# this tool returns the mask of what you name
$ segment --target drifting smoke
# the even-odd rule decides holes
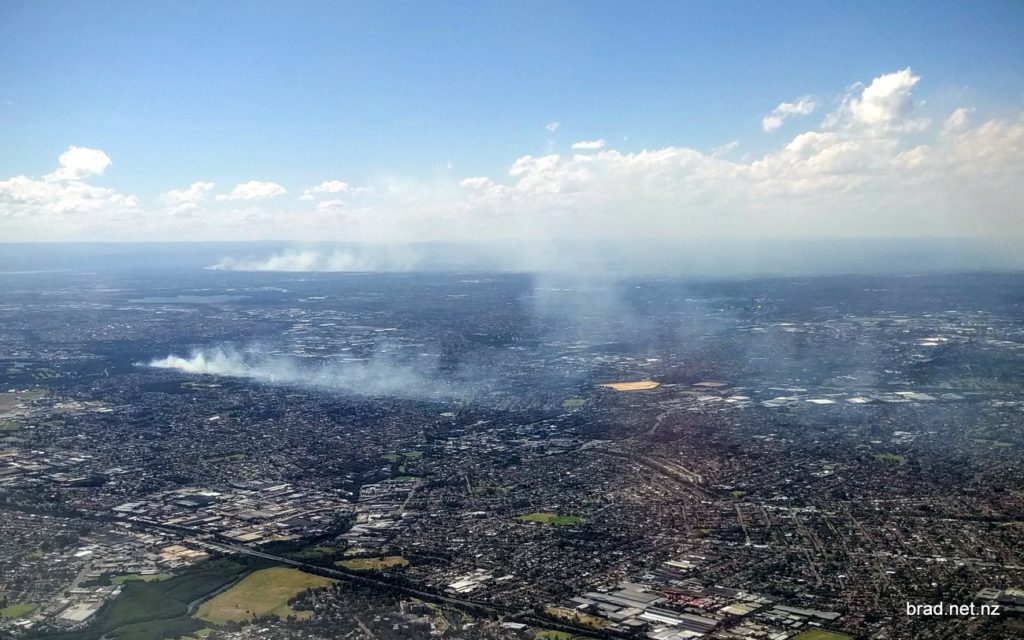
[[[226,257],[207,268],[213,270],[275,272],[370,272],[407,271],[413,269],[418,263],[417,255],[406,250],[400,251],[377,248],[373,251],[366,249],[359,251],[337,249],[331,252],[312,249],[302,250],[287,250],[263,259],[251,257],[240,259]]]
[[[390,396],[406,398],[457,399],[471,396],[475,387],[437,376],[436,363],[422,359],[409,362],[379,354],[367,360],[357,362],[305,364],[293,357],[272,355],[257,347],[240,351],[227,346],[204,349],[194,349],[187,358],[173,354],[136,365],[164,369],[171,369],[185,373],[239,378],[265,383],[319,388],[369,396]]]

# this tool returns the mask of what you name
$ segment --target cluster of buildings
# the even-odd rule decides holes
[[[136,501],[124,503],[113,508],[113,513],[130,522],[215,535],[219,538],[238,543],[257,545],[314,536],[325,533],[351,512],[351,504],[342,490],[331,493],[322,491],[300,489],[286,483],[260,482],[246,482],[215,488],[189,487],[153,494]]]
[[[1024,510],[1021,503],[1024,330],[1013,310],[990,301],[934,307],[905,293],[868,304],[826,293],[813,302],[792,293],[807,282],[736,284],[715,291],[644,282],[629,290],[642,314],[588,303],[529,315],[529,288],[448,278],[423,283],[410,277],[384,292],[367,283],[295,280],[276,290],[249,284],[226,297],[143,296],[130,284],[86,296],[75,286],[11,294],[18,303],[0,307],[0,371],[7,390],[0,397],[0,604],[33,607],[1,624],[24,629],[43,619],[84,625],[119,589],[104,578],[130,575],[153,579],[204,559],[213,546],[258,548],[310,539],[355,558],[396,553],[409,562],[386,568],[418,587],[515,612],[540,610],[596,631],[670,640],[700,637],[781,640],[818,628],[867,637],[926,637],[940,622],[906,618],[904,602],[985,601],[1020,609]],[[188,348],[261,339],[272,356],[366,372],[340,389],[150,369],[135,363]],[[942,620],[955,633],[979,634],[978,621]],[[396,364],[433,361],[438,381]],[[275,638],[272,626],[238,633]],[[317,595],[318,612],[343,612]]]
[[[166,579],[175,571],[206,559],[209,554],[203,550],[198,539],[170,532],[148,531],[111,523],[94,523],[86,527],[79,521],[40,514],[27,514],[14,511],[0,525],[0,571],[1,597],[4,602],[14,606],[19,615],[6,617],[0,623],[0,627],[18,631],[28,631],[42,624],[65,629],[75,629],[87,625],[102,606],[118,596],[125,581]],[[35,551],[25,555],[24,549],[34,547]]]
[[[605,589],[583,593],[546,609],[548,615],[561,620],[569,620],[597,631],[646,637],[652,640],[686,640],[712,636],[717,639],[742,639],[784,640],[803,632],[833,626],[841,616],[840,612],[788,606],[775,598],[745,590],[714,585],[706,586],[698,577],[713,558],[692,553],[666,562],[635,580],[622,582]]]
[[[416,514],[405,510],[415,493],[416,487],[415,481],[404,479],[388,479],[360,486],[358,501],[354,507],[352,527],[338,538],[344,542],[350,554],[370,555],[386,548],[393,536],[394,532]]]

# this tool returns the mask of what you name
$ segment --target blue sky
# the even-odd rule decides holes
[[[7,2],[0,11],[0,94],[7,102],[0,113],[0,175],[46,171],[69,143],[102,148],[117,161],[107,180],[155,194],[171,177],[228,181],[264,176],[288,181],[345,174],[355,181],[375,173],[421,174],[444,167],[449,160],[473,173],[497,172],[511,158],[546,150],[548,121],[562,122],[558,143],[601,136],[630,149],[677,144],[709,149],[737,138],[757,149],[764,145],[759,118],[782,100],[805,94],[835,92],[849,83],[908,66],[929,79],[929,90],[939,102],[963,91],[980,93],[987,100],[1020,104],[1024,96],[1024,3],[805,3],[609,3],[389,2],[385,3]]]
[[[219,191],[250,180],[278,182],[292,195],[328,179],[362,186],[392,180],[422,183],[476,176],[504,177],[517,157],[569,152],[572,142],[598,139],[624,153],[678,146],[706,153],[736,140],[735,158],[751,160],[784,146],[797,132],[818,126],[849,94],[848,87],[910,67],[921,80],[914,88],[915,114],[940,121],[958,107],[969,106],[975,118],[1014,119],[1024,103],[1024,2],[902,2],[809,3],[701,2],[638,3],[620,2],[291,2],[8,2],[0,3],[0,179],[21,175],[37,178],[53,171],[57,156],[72,145],[102,150],[114,162],[91,182],[151,202],[167,191],[210,180]],[[812,95],[818,106],[809,117],[788,119],[777,131],[764,132],[761,119],[780,103]],[[545,125],[561,123],[552,134]]]

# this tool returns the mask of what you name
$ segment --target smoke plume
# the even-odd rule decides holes
[[[350,250],[336,249],[330,252],[316,249],[291,249],[282,251],[265,258],[246,257],[241,259],[226,257],[207,268],[212,270],[276,272],[372,272],[407,271],[415,267],[418,261],[416,254],[407,250],[399,251],[383,249],[372,251],[365,249],[359,250]]]
[[[389,357],[384,353],[379,353],[368,359],[359,361],[303,363],[298,357],[269,354],[256,346],[241,351],[228,346],[193,350],[185,357],[173,354],[137,364],[141,366],[179,371],[184,373],[238,378],[265,383],[311,387],[369,396],[390,396],[408,398],[456,399],[470,396],[474,389],[455,380],[437,375],[436,363],[424,358],[411,360]]]

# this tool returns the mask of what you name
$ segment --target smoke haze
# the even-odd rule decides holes
[[[407,271],[415,267],[418,262],[415,252],[410,250],[384,249],[377,248],[377,251],[335,249],[329,252],[310,249],[290,249],[275,253],[265,258],[248,257],[244,258],[225,257],[207,269],[227,271],[308,272],[366,272]]]
[[[412,361],[404,361],[379,353],[364,361],[339,363],[321,362],[315,364],[302,362],[296,357],[271,354],[261,347],[250,347],[241,351],[227,346],[191,350],[188,356],[171,355],[136,364],[146,367],[175,370],[183,373],[238,378],[264,383],[318,388],[370,396],[389,396],[409,398],[455,399],[471,395],[472,390],[436,376],[436,363],[424,358]]]

